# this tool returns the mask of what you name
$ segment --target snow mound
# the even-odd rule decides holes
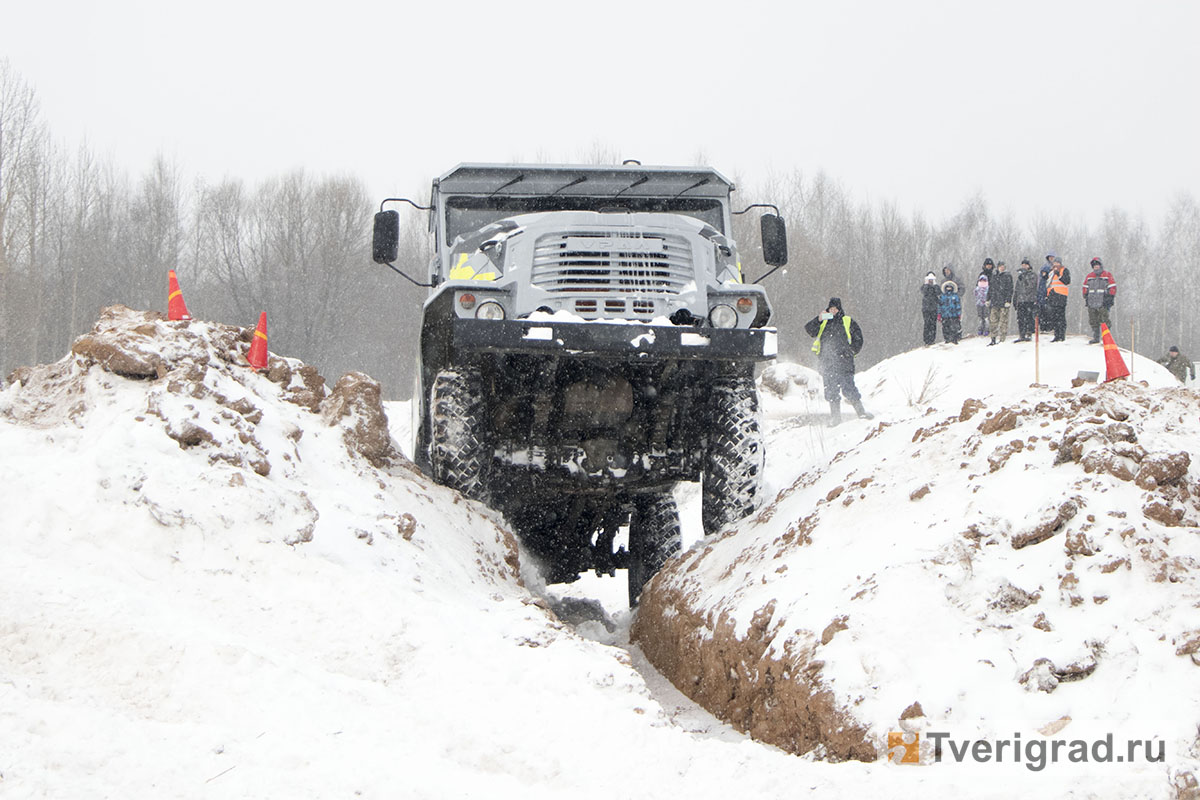
[[[424,480],[391,446],[375,382],[352,373],[330,392],[316,371],[294,359],[272,357],[268,372],[256,373],[243,364],[249,331],[196,321],[168,322],[159,315],[114,307],[56,364],[20,369],[0,398],[0,472],[5,512],[0,554],[0,703],[0,794],[81,796],[161,794],[243,796],[350,796],[358,789],[406,786],[414,796],[470,791],[490,771],[474,762],[485,750],[504,760],[498,727],[507,718],[587,705],[578,687],[538,701],[527,676],[487,677],[494,650],[517,662],[565,641],[556,661],[572,683],[590,686],[573,663],[588,656],[592,679],[624,688],[621,711],[652,702],[620,652],[575,638],[519,582],[516,542],[490,512]],[[551,769],[529,762],[513,770]],[[412,772],[418,762],[441,766]]]
[[[825,768],[744,739],[697,711],[683,724],[655,698],[669,691],[636,653],[583,638],[560,621],[519,579],[517,545],[496,514],[424,479],[394,448],[374,381],[353,372],[330,389],[312,366],[272,355],[266,372],[253,372],[243,360],[252,331],[114,307],[56,364],[19,369],[0,397],[0,789],[3,797],[404,797],[492,796],[609,798],[679,791],[690,796],[787,795],[799,784],[843,797],[882,792],[891,782],[886,774],[861,774],[850,789]],[[585,604],[560,603],[563,613],[607,637],[606,617]]]
[[[707,539],[664,568],[644,593],[632,633],[648,657],[680,690],[739,729],[793,752],[829,759],[870,761],[888,753],[888,733],[947,731],[955,738],[1043,737],[1089,738],[1113,731],[1165,742],[1166,763],[1136,763],[1119,772],[1102,764],[1073,789],[1110,794],[1115,787],[1155,796],[1194,780],[1200,761],[1200,699],[1192,690],[1200,663],[1200,490],[1189,454],[1200,448],[1200,399],[1157,366],[1138,358],[1134,372],[1149,383],[1069,384],[1100,349],[1071,341],[1042,354],[1043,384],[1030,386],[1025,359],[982,344],[928,348],[883,362],[860,376],[859,385],[884,421],[846,423],[819,438],[781,418],[767,449],[774,500],[738,527]],[[926,737],[921,758],[933,757]]]

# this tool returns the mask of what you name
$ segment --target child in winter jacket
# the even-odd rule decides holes
[[[989,279],[987,275],[981,274],[978,279],[974,294],[977,313],[979,324],[977,334],[979,336],[984,336],[989,335],[989,317],[987,299],[989,288]]]
[[[938,315],[942,323],[944,342],[957,345],[961,337],[961,303],[956,282],[947,280],[941,286],[942,292],[939,298]]]

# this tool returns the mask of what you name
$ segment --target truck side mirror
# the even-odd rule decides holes
[[[761,237],[764,262],[769,266],[778,267],[785,265],[788,261],[786,228],[784,220],[780,216],[773,214],[764,214],[760,220]]]
[[[375,213],[372,246],[372,255],[374,262],[382,264],[390,264],[398,260],[399,234],[399,213],[394,210],[386,210]]]

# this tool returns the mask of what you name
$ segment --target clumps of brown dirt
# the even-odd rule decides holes
[[[153,335],[156,331],[152,324],[132,331],[124,331],[114,334],[110,331],[95,332],[82,335],[72,344],[71,353],[98,365],[109,372],[134,379],[163,377],[169,370],[167,363],[156,352],[143,352],[143,336]]]
[[[1146,455],[1141,461],[1139,470],[1134,480],[1137,486],[1143,489],[1152,490],[1160,486],[1175,485],[1186,476],[1190,463],[1190,455],[1184,451],[1176,453],[1154,453]]]
[[[1015,439],[1007,443],[999,446],[988,456],[989,468],[989,472],[995,472],[1002,468],[1011,456],[1016,453],[1023,451],[1025,447],[1024,441],[1020,439]]]
[[[69,356],[54,364],[19,368],[8,379],[22,385],[2,413],[26,424],[50,426],[66,419],[79,426],[89,410],[85,398],[88,383],[103,373],[146,383],[147,403],[145,416],[161,419],[164,432],[184,449],[209,450],[210,463],[225,463],[248,468],[265,477],[271,470],[271,458],[257,436],[265,405],[278,398],[321,415],[328,425],[342,425],[348,449],[378,466],[393,455],[379,384],[361,372],[344,375],[330,395],[317,368],[292,359],[271,356],[266,377],[282,387],[272,398],[246,363],[245,354],[253,329],[192,320],[170,322],[160,312],[138,311],[117,304],[102,310],[93,330],[75,339]],[[296,442],[302,432],[297,428],[289,438]],[[222,392],[243,395],[228,398]],[[219,408],[214,416],[211,402]]]
[[[1200,653],[1200,630],[1186,633],[1179,637],[1182,641],[1177,648],[1175,652],[1176,656],[1191,655]]]
[[[323,419],[328,425],[342,424],[344,440],[350,450],[358,453],[377,466],[381,465],[393,452],[386,414],[383,408],[381,388],[379,383],[363,373],[351,372],[339,379],[330,395],[319,405]]]
[[[1167,527],[1176,527],[1182,524],[1184,513],[1183,509],[1176,508],[1160,500],[1155,500],[1146,504],[1142,510],[1144,516]]]
[[[1006,581],[996,590],[988,603],[988,607],[1006,613],[1014,613],[1038,602],[1041,593],[1035,592],[1028,592]]]
[[[1160,490],[1166,487],[1178,487],[1180,493],[1187,495],[1186,478],[1190,465],[1190,456],[1186,451],[1149,453],[1138,441],[1136,430],[1130,423],[1121,421],[1106,422],[1104,418],[1095,416],[1070,424],[1056,448],[1056,464],[1078,462],[1088,474],[1107,474],[1125,482],[1133,481],[1139,487],[1148,491]],[[1165,503],[1154,501],[1147,505],[1146,516],[1169,525],[1178,525],[1182,516],[1174,517],[1164,512]],[[1129,415],[1123,410],[1108,408],[1114,401],[1110,398],[1099,401],[1092,400],[1109,414],[1125,418]]]
[[[1028,691],[1039,691],[1051,693],[1057,689],[1060,684],[1082,680],[1090,676],[1096,670],[1098,662],[1096,652],[1093,648],[1087,655],[1061,668],[1057,667],[1051,659],[1041,658],[1036,659],[1032,667],[1019,677],[1018,682]]]
[[[972,398],[968,398],[963,402],[958,419],[959,422],[965,422],[969,420],[979,411],[985,408],[985,404]]]
[[[405,541],[410,541],[417,529],[417,522],[415,518],[411,513],[406,512],[402,514],[397,523],[397,531]]]
[[[1073,500],[1067,500],[1052,512],[1052,516],[1047,517],[1032,527],[1013,535],[1011,543],[1012,549],[1019,549],[1045,541],[1061,531],[1067,523],[1075,517],[1079,510],[1077,503]]]
[[[777,656],[769,651],[779,628],[771,623],[775,607],[772,601],[755,613],[745,638],[737,638],[732,621],[724,614],[715,620],[697,613],[685,593],[656,579],[643,594],[631,636],[658,670],[686,695],[740,731],[797,755],[820,749],[829,761],[874,761],[878,757],[867,728],[858,723],[848,711],[838,706],[832,691],[822,680],[823,662],[815,657],[819,640],[812,632],[790,639]]]
[[[272,358],[269,363],[267,374],[268,379],[281,385],[284,391],[282,399],[305,408],[315,413],[319,411],[327,393],[324,379],[313,366],[278,358]]]
[[[998,432],[1011,431],[1018,425],[1019,415],[1015,409],[1009,408],[1004,408],[995,414],[988,416],[979,426],[979,431],[985,436]]]
[[[849,617],[846,615],[842,615],[835,618],[823,631],[821,637],[821,645],[827,645],[837,633],[848,629],[848,621]]]
[[[1085,452],[1085,448],[1089,443],[1102,447],[1120,443],[1137,444],[1137,433],[1130,423],[1120,422],[1104,423],[1103,418],[1093,417],[1069,425],[1057,447],[1056,464],[1081,461]],[[1123,448],[1127,453],[1129,448]]]

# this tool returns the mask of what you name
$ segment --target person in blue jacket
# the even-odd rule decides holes
[[[823,379],[825,396],[830,405],[830,426],[840,424],[840,399],[843,394],[859,416],[868,420],[874,417],[863,408],[860,393],[854,382],[854,358],[860,351],[863,345],[863,336],[859,324],[843,312],[842,299],[835,297],[830,299],[826,309],[807,323],[804,330],[815,339],[811,350],[818,356],[819,371]]]
[[[942,324],[944,342],[957,345],[961,338],[961,319],[962,307],[957,285],[950,279],[941,284],[941,294],[939,298],[938,314]]]

